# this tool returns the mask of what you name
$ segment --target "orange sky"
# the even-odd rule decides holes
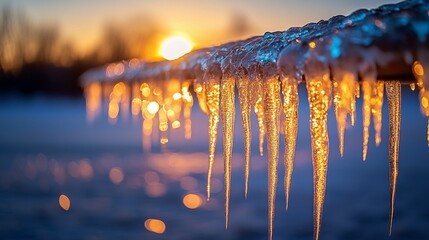
[[[111,0],[72,0],[68,1],[48,0],[1,0],[0,6],[10,5],[21,8],[34,20],[41,23],[52,22],[58,24],[64,37],[72,39],[77,48],[82,52],[91,49],[96,43],[106,22],[130,22],[134,19],[148,18],[160,25],[167,30],[167,34],[177,32],[184,32],[196,43],[196,47],[211,45],[256,35],[260,35],[267,31],[284,30],[292,26],[301,26],[311,21],[316,21],[340,14],[348,14],[359,8],[372,8],[390,2],[383,0],[364,0],[360,1],[346,0],[327,0],[323,1],[311,0],[304,1],[300,0],[270,0],[266,1],[248,0],[238,0],[234,1],[222,0],[213,1],[205,0],[183,0],[179,1],[159,0],[154,1],[146,0],[129,0],[125,1]],[[245,30],[240,33],[233,33],[234,28]],[[231,23],[236,22],[236,27]]]

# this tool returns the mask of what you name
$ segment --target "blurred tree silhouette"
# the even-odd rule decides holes
[[[40,64],[66,65],[71,63],[74,59],[75,55],[69,43],[65,41],[61,41],[59,29],[56,25],[37,25],[33,23],[28,19],[23,11],[6,6],[2,9],[0,17],[0,66],[3,72],[18,72],[24,65],[37,63]]]
[[[138,17],[122,23],[107,23],[96,47],[87,55],[78,55],[72,43],[62,38],[58,26],[53,24],[36,24],[29,20],[24,11],[6,6],[0,10],[0,92],[15,92],[29,94],[39,93],[48,94],[80,96],[82,92],[78,80],[79,76],[87,69],[107,63],[126,59],[137,58],[153,59],[162,31],[150,18]]]
[[[103,32],[99,41],[98,48],[94,49],[94,54],[99,62],[106,63],[135,58],[151,59],[155,59],[158,44],[162,35],[162,28],[149,18],[141,16],[132,18],[124,22],[109,22],[105,24]]]

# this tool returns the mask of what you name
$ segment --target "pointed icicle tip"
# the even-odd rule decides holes
[[[299,104],[298,87],[298,81],[294,80],[284,79],[282,82],[283,103],[284,123],[284,165],[285,169],[284,184],[284,188],[286,207],[286,211],[288,210],[291,181],[294,166],[294,162],[296,147],[296,143],[298,128],[298,108]]]
[[[314,236],[316,240],[319,238],[322,218],[323,206],[325,198],[326,182],[329,152],[329,141],[327,121],[328,121],[328,111],[330,107],[332,88],[332,84],[330,80],[328,67],[324,63],[317,60],[317,58],[310,57],[305,65],[306,77],[306,84],[308,95],[308,99],[310,111],[310,126],[312,154],[314,194]]]
[[[207,87],[206,94],[207,105],[209,122],[209,127],[208,131],[209,137],[209,164],[207,180],[207,200],[211,199],[210,198],[211,192],[211,180],[214,162],[215,160],[215,153],[217,140],[219,119],[219,112],[220,90],[220,85],[218,81],[210,81],[206,83]]]
[[[275,202],[278,174],[279,149],[280,125],[280,110],[281,106],[280,91],[280,83],[275,77],[264,81],[263,95],[264,99],[264,121],[266,126],[267,134],[268,165],[268,213],[269,235],[269,239],[272,239],[273,233],[273,228],[275,209]]]
[[[390,169],[389,173],[390,177],[390,218],[389,235],[391,235],[393,223],[394,213],[394,206],[396,189],[398,172],[399,142],[400,144],[400,132],[401,114],[400,116],[401,108],[401,83],[398,81],[389,81],[385,83],[386,87],[386,92],[388,101],[389,117],[389,130],[390,134],[389,145],[389,165]]]
[[[223,139],[224,151],[223,155],[224,159],[224,183],[225,205],[225,226],[227,229],[229,218],[229,206],[230,198],[231,176],[231,166],[233,146],[234,133],[235,117],[235,86],[234,79],[230,77],[224,77],[221,82],[221,91],[222,93],[220,97],[221,103],[220,102],[223,133]]]
[[[244,149],[245,155],[244,164],[245,186],[244,193],[247,200],[248,190],[250,170],[251,146],[251,141],[252,137],[250,117],[251,108],[250,101],[250,92],[249,90],[250,82],[249,78],[245,77],[239,77],[236,82],[238,90],[238,95],[240,107],[241,116],[242,120],[242,126],[244,142]]]

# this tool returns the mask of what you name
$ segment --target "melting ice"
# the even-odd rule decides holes
[[[411,0],[393,4],[385,5],[373,10],[360,9],[347,16],[336,16],[326,20],[281,32],[267,33],[261,36],[194,51],[175,61],[148,62],[135,60],[114,63],[89,71],[82,76],[82,83],[85,88],[88,121],[93,121],[100,113],[100,108],[106,103],[110,120],[113,124],[119,116],[126,117],[130,107],[133,117],[141,115],[143,119],[142,132],[144,149],[150,150],[152,135],[156,134],[163,145],[168,144],[168,131],[181,127],[185,129],[185,138],[191,138],[191,111],[194,101],[191,89],[195,94],[200,108],[209,118],[207,196],[209,200],[212,170],[215,156],[219,122],[222,121],[225,204],[225,225],[228,226],[234,129],[236,115],[235,102],[238,97],[244,142],[244,196],[248,197],[252,147],[251,111],[255,112],[258,124],[259,154],[264,155],[263,147],[266,136],[268,157],[268,216],[269,236],[272,240],[278,173],[281,115],[283,115],[284,139],[284,149],[283,158],[285,167],[284,190],[287,210],[291,186],[298,126],[298,86],[302,81],[306,84],[308,97],[314,183],[314,238],[318,239],[320,235],[329,155],[329,134],[327,128],[328,114],[332,104],[337,124],[337,134],[340,141],[339,151],[342,157],[347,143],[345,131],[348,123],[354,126],[356,115],[356,99],[362,94],[363,141],[362,150],[362,159],[367,159],[371,118],[375,132],[375,144],[379,145],[381,140],[382,106],[386,92],[389,112],[390,210],[390,232],[392,228],[398,167],[400,128],[401,83],[411,83],[410,88],[417,88],[422,113],[429,118],[429,3],[423,0]],[[428,119],[428,142],[429,146],[429,123]]]

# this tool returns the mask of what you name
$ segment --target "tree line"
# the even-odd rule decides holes
[[[23,10],[13,8],[9,6],[3,6],[0,13],[0,92],[2,97],[8,93],[31,94],[51,94],[73,96],[79,96],[83,93],[78,81],[79,76],[87,69],[107,63],[134,58],[145,58],[153,56],[162,31],[160,26],[149,18],[137,18],[124,22],[106,23],[96,47],[85,53],[79,53],[72,42],[61,35],[60,29],[57,25],[48,23],[40,24],[34,23]]]

